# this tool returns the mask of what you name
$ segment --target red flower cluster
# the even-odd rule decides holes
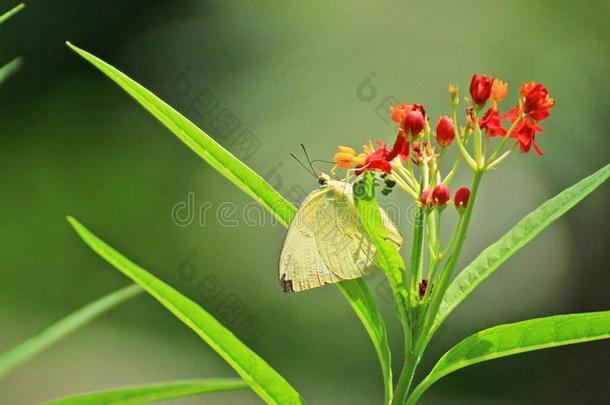
[[[450,203],[451,196],[449,188],[444,184],[440,184],[432,188],[427,189],[422,192],[420,198],[420,203],[425,207],[432,209],[438,206],[443,207]],[[458,189],[455,194],[454,201],[453,200],[455,206],[459,212],[463,212],[467,206],[470,195],[470,190],[464,187]]]
[[[510,121],[512,129],[509,138],[517,140],[522,152],[528,152],[532,147],[542,156],[542,152],[535,141],[535,135],[543,130],[538,123],[548,117],[555,102],[549,95],[546,87],[540,83],[526,82],[521,85],[518,105],[502,115],[498,108],[498,103],[506,97],[509,85],[492,76],[473,74],[469,88],[472,104],[466,109],[465,141],[468,137],[468,132],[473,130],[478,120],[479,128],[483,130],[488,137],[506,137],[508,132],[502,121]],[[422,105],[417,103],[410,104],[402,103],[391,108],[390,114],[393,121],[400,126],[391,150],[383,141],[375,141],[375,145],[365,145],[363,153],[357,155],[355,150],[346,146],[340,146],[334,158],[335,166],[342,169],[356,168],[356,175],[368,171],[378,171],[388,174],[392,174],[392,162],[397,163],[397,159],[406,160],[410,158],[414,165],[430,164],[437,168],[436,158],[442,154],[436,154],[430,140],[430,130],[426,111]],[[450,146],[458,133],[455,122],[448,116],[441,116],[436,125],[434,134],[437,144],[443,149]],[[421,195],[421,203],[429,207],[448,205],[450,198],[449,188],[441,184],[432,189],[423,191]],[[466,207],[469,196],[469,189],[458,189],[454,202],[459,211]],[[451,85],[449,89],[450,102],[455,110],[458,103],[457,86]],[[492,104],[479,119],[479,114],[489,99]]]
[[[518,105],[513,108],[502,116],[498,111],[497,103],[505,98],[508,88],[507,84],[497,79],[491,78],[491,85],[484,74],[481,78],[475,74],[471,82],[471,95],[474,103],[481,106],[490,96],[492,100],[492,105],[479,121],[479,127],[485,130],[488,137],[506,137],[507,131],[502,124],[502,120],[507,120],[513,123],[518,119],[520,120],[512,132],[510,137],[518,140],[521,152],[528,152],[533,145],[537,153],[543,155],[542,151],[535,141],[536,132],[542,132],[542,128],[538,126],[539,122],[547,118],[555,102],[548,94],[548,90],[544,85],[533,82],[524,82],[519,90],[521,98]],[[487,91],[489,86],[489,94]]]
[[[521,98],[519,104],[505,114],[503,118],[514,123],[518,118],[520,120],[511,134],[511,138],[518,139],[521,152],[528,152],[532,146],[540,156],[544,155],[542,151],[535,141],[535,136],[537,132],[541,132],[544,130],[537,124],[548,117],[551,110],[555,103],[555,100],[549,96],[547,88],[543,84],[532,82],[525,82],[521,85],[520,92]]]

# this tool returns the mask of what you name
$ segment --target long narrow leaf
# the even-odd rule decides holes
[[[253,351],[240,341],[237,337],[197,304],[180,293],[142,268],[130,261],[97,237],[75,219],[69,216],[68,220],[74,229],[87,245],[109,263],[139,285],[186,325],[196,333],[221,356],[258,395],[268,404],[303,404],[304,402],[298,393],[286,380]]]
[[[432,333],[437,329],[448,315],[482,282],[494,273],[496,269],[557,219],[573,207],[607,180],[610,176],[610,164],[609,164],[544,203],[534,211],[524,218],[506,234],[486,249],[456,277],[446,292],[436,318]]]
[[[13,16],[20,11],[25,7],[25,4],[21,3],[16,6],[10,10],[1,15],[0,16],[0,24],[1,24]]]
[[[441,378],[459,369],[481,362],[525,352],[566,345],[610,338],[610,311],[590,313],[559,315],[497,326],[475,333],[452,348],[439,360],[430,373],[416,388],[406,404],[414,404],[429,387]]]
[[[132,285],[111,293],[95,301],[90,303],[45,329],[40,333],[21,343],[17,346],[7,352],[0,354],[0,377],[14,367],[24,362],[68,335],[79,329],[99,316],[120,304],[139,294],[143,290],[137,285]]]
[[[175,399],[203,394],[238,390],[248,388],[247,384],[241,380],[237,379],[201,379],[199,380],[187,380],[128,387],[124,387],[103,391],[92,392],[74,395],[46,402],[41,405],[135,405],[149,403],[156,401]]]
[[[22,64],[22,59],[20,58],[16,58],[11,61],[0,67],[0,84],[1,84],[12,75],[18,71]]]
[[[391,354],[387,338],[387,334],[384,321],[379,310],[376,302],[365,282],[361,279],[354,279],[345,281],[340,283],[340,289],[363,324],[372,341],[380,363],[383,378],[385,402],[386,404],[391,401],[393,386],[391,364]]]
[[[296,212],[296,208],[291,204],[249,167],[244,164],[186,118],[172,108],[146,89],[110,65],[91,54],[68,43],[69,47],[100,70],[121,87],[161,122],[199,156],[260,203],[286,226],[291,222]],[[371,295],[365,282],[360,279],[343,282],[337,285],[364,325],[373,343],[380,361],[384,376],[387,376],[387,362],[389,350],[383,319],[374,301],[370,299]]]
[[[284,225],[288,224],[295,211],[294,206],[278,193],[260,176],[214,140],[189,120],[149,91],[112,66],[93,55],[67,42],[68,46],[114,81],[162,123],[190,148],[214,168],[266,208],[281,221]]]

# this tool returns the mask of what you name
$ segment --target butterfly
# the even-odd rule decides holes
[[[296,292],[361,277],[372,272],[375,268],[373,259],[377,248],[368,235],[356,210],[353,197],[353,185],[345,181],[334,180],[325,174],[320,174],[318,180],[320,187],[309,194],[302,203],[289,227],[280,257],[279,270],[279,280],[285,292]],[[402,238],[398,230],[384,211],[380,208],[388,238],[399,246],[402,244]]]

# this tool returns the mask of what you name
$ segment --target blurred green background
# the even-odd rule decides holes
[[[277,281],[277,263],[285,230],[269,223],[252,227],[239,218],[251,200],[205,164],[113,84],[65,47],[66,39],[109,61],[184,113],[294,200],[316,187],[314,180],[287,155],[303,141],[316,159],[331,159],[337,144],[360,145],[373,137],[391,142],[395,130],[376,112],[388,97],[425,104],[433,118],[448,112],[446,88],[449,83],[459,83],[464,95],[472,72],[488,72],[510,83],[512,101],[522,80],[543,81],[558,101],[538,140],[546,156],[518,154],[485,178],[463,260],[464,264],[540,203],[608,162],[610,88],[609,2],[505,1],[378,1],[297,2],[145,1],[39,1],[0,27],[0,64],[23,55],[24,68],[0,89],[0,352],[7,349],[87,302],[127,284],[126,279],[89,251],[70,230],[63,216],[73,214],[119,250],[207,308],[288,379],[313,404],[380,404],[383,390],[377,360],[365,332],[337,289],[331,286],[300,294],[282,294]],[[29,404],[65,394],[120,385],[196,377],[233,376],[232,370],[207,346],[150,298],[142,295],[0,379],[0,404]],[[469,334],[495,324],[560,313],[610,309],[608,235],[608,186],[604,186],[510,260],[451,316],[428,353],[422,369],[427,371],[442,352]],[[421,403],[515,404],[601,403],[610,397],[610,346],[603,341],[522,355],[470,367],[445,378],[425,395]],[[396,365],[400,355],[400,331],[378,275],[370,281],[386,314]],[[204,403],[259,403],[253,393],[212,394]],[[191,196],[194,208],[211,205],[203,225],[197,210],[177,212],[186,222],[177,223],[171,212]],[[217,116],[230,116],[239,126],[231,135],[220,126]],[[242,328],[247,319],[257,321],[261,334]],[[219,208],[230,221],[222,227],[214,216]],[[389,200],[398,202],[405,197],[395,192]],[[17,3],[1,1],[2,11]],[[455,183],[466,186],[466,172]]]

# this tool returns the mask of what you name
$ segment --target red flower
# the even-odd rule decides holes
[[[446,185],[442,184],[438,184],[434,189],[432,194],[432,198],[435,203],[440,205],[442,206],[447,205],[450,199],[450,191],[449,189]]]
[[[544,156],[542,151],[535,141],[535,136],[536,132],[543,132],[543,129],[535,124],[537,123],[527,118],[517,124],[510,137],[518,139],[520,150],[525,153],[529,151],[532,146],[533,146],[536,152],[541,156]]]
[[[391,117],[393,121],[400,124],[401,128],[405,133],[416,137],[422,131],[425,126],[427,119],[426,111],[422,105],[417,103],[410,105],[406,103],[403,103],[392,107],[391,112]]]
[[[480,106],[484,104],[491,95],[492,84],[495,79],[484,74],[480,76],[475,73],[472,77],[470,85],[470,94],[473,102]]]
[[[378,148],[370,153],[366,156],[364,164],[358,167],[356,171],[356,175],[359,175],[364,172],[368,171],[379,170],[388,174],[392,173],[391,172],[391,166],[387,158],[390,152],[387,149],[386,144],[380,141],[376,141]]]
[[[497,109],[491,107],[486,113],[483,118],[479,120],[479,125],[481,129],[486,129],[488,137],[495,137],[499,136],[503,137],[506,135],[506,131],[502,125],[500,115]]]
[[[470,195],[470,191],[468,188],[462,187],[464,188],[459,188],[456,192],[454,198],[454,204],[455,206],[460,212],[464,210],[467,206],[469,199]]]
[[[539,155],[543,155],[542,151],[535,141],[535,136],[537,132],[542,132],[543,129],[538,125],[539,121],[546,119],[549,115],[550,111],[554,105],[555,100],[548,95],[548,90],[544,85],[533,82],[524,82],[521,86],[520,91],[521,99],[519,105],[514,107],[504,115],[504,119],[514,122],[523,112],[523,117],[511,134],[511,138],[517,139],[522,152],[528,152],[532,146]]]
[[[555,102],[555,100],[548,95],[548,89],[542,84],[531,82],[525,82],[521,87],[520,93],[525,99],[523,103],[523,111],[527,116],[536,121],[540,121],[547,118]]]
[[[425,124],[425,118],[422,112],[418,110],[412,110],[406,114],[405,118],[401,123],[401,127],[404,132],[413,136],[414,137],[418,135],[423,131]]]
[[[449,146],[452,142],[454,138],[455,134],[455,129],[451,120],[448,116],[442,116],[439,120],[436,127],[436,139],[439,145],[443,147]]]
[[[401,129],[398,134],[392,149],[389,153],[387,157],[388,162],[393,160],[395,157],[400,156],[401,159],[407,159],[409,155],[409,143],[407,137]]]

